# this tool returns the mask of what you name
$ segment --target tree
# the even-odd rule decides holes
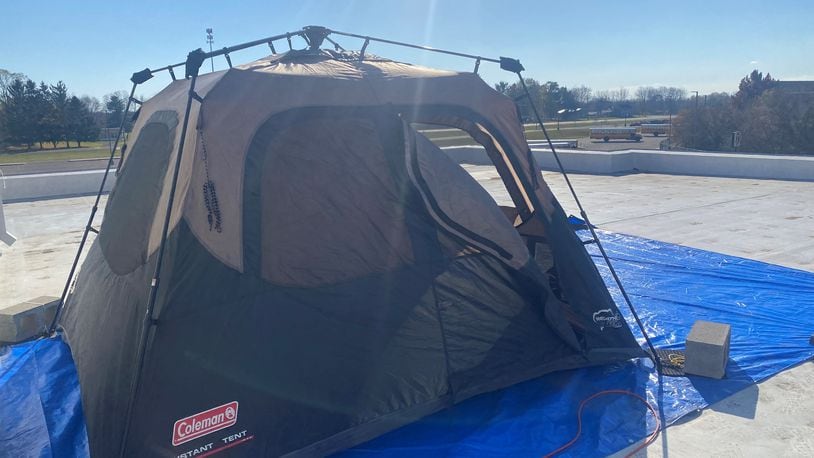
[[[501,81],[495,85],[495,89],[505,95],[515,100],[521,117],[522,122],[536,122],[531,106],[523,88],[519,83],[509,83]],[[524,81],[528,89],[530,96],[538,110],[542,109],[544,103],[543,96],[542,85],[537,81],[532,78],[525,78]]]
[[[737,106],[743,108],[748,104],[760,97],[764,92],[773,87],[776,81],[771,76],[768,72],[765,76],[756,69],[740,80],[738,92],[735,94],[734,99]]]
[[[673,114],[677,112],[681,102],[687,97],[687,92],[684,88],[670,87],[661,87],[658,89],[663,100],[668,114]]]
[[[691,108],[683,110],[674,120],[674,127],[673,131],[675,139],[681,144],[689,148],[707,150],[720,150],[730,148],[731,134],[738,129],[737,117],[733,110],[732,103],[721,105],[710,105],[699,107],[699,109]]]
[[[605,90],[600,90],[595,92],[594,100],[595,110],[601,114],[605,111],[610,109],[611,103],[611,96],[609,91]]]
[[[111,128],[117,128],[121,125],[124,115],[124,111],[126,107],[127,95],[122,92],[124,91],[119,91],[105,95],[104,100],[105,108],[108,114],[106,127]]]
[[[33,133],[28,118],[28,110],[27,104],[29,100],[28,87],[27,82],[17,78],[7,85],[2,95],[3,115],[2,119],[3,129],[7,141],[12,144],[27,144],[29,149],[33,143]]]
[[[564,103],[563,96],[563,88],[561,88],[557,82],[549,81],[540,86],[542,102],[542,106],[538,105],[538,109],[542,109],[542,117],[555,118],[559,110],[563,108]]]
[[[41,150],[42,148],[42,141],[50,139],[57,127],[52,126],[53,121],[50,117],[51,113],[50,108],[50,86],[43,82],[38,86],[32,81],[27,82],[29,97],[27,104],[29,112],[29,120],[30,126],[33,131],[33,137],[39,144]]]
[[[615,95],[616,101],[620,102],[624,102],[628,101],[629,93],[628,89],[623,86],[621,87],[620,87],[618,91],[616,91],[614,95]]]
[[[2,97],[5,93],[10,84],[12,84],[15,80],[19,80],[24,81],[28,79],[24,74],[20,73],[11,72],[7,70],[0,68],[0,97]]]
[[[651,86],[644,86],[637,88],[635,93],[635,97],[639,104],[639,110],[640,114],[645,115],[655,110],[655,107],[659,101],[664,100],[658,97],[658,90]]]
[[[569,90],[571,95],[578,105],[587,105],[591,99],[592,89],[586,86],[582,85],[577,87],[576,87]]]
[[[62,140],[66,141],[66,147],[70,147],[68,135],[68,124],[67,107],[69,98],[66,85],[61,81],[50,87],[41,82],[40,89],[46,102],[45,114],[42,118],[44,127],[44,138],[52,143],[53,147],[56,148],[58,142]]]
[[[90,113],[94,113],[98,112],[102,110],[102,105],[100,101],[96,97],[85,95],[79,98],[80,100],[85,106]]]
[[[99,130],[87,105],[81,100],[74,95],[68,101],[66,109],[66,118],[68,119],[66,140],[71,139],[76,141],[78,147],[81,147],[81,142],[95,140],[98,136]]]

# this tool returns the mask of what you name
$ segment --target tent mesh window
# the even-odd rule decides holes
[[[379,272],[389,271],[413,262],[413,250],[407,225],[403,193],[391,173],[387,155],[393,152],[388,151],[373,120],[359,117],[341,118],[330,116],[316,116],[299,120],[278,131],[273,124],[257,133],[259,137],[275,133],[266,145],[262,164],[260,230],[261,246],[246,249],[260,248],[260,273],[263,278],[275,284],[304,286],[336,283]]]
[[[114,190],[108,200],[105,215],[99,237],[100,245],[111,270],[119,275],[126,275],[147,262],[148,255],[148,242],[156,210],[163,188],[178,121],[175,111],[162,111],[154,114],[141,130],[128,156]]]

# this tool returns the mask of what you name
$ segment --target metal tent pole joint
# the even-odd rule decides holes
[[[229,67],[229,68],[233,68],[233,65],[227,48],[225,48],[223,49],[224,53],[223,54],[226,60]]]
[[[522,76],[520,73],[525,70],[525,69],[518,59],[500,56],[499,60],[500,68],[503,70],[515,73],[520,77],[522,82]]]
[[[364,58],[367,47],[369,46],[370,40],[369,38],[366,38],[362,47],[360,51],[359,58],[359,60],[363,60]]]
[[[320,26],[305,26],[303,29],[303,36],[307,42],[310,50],[318,50],[322,45],[324,41],[328,36],[330,34],[330,30],[324,27]],[[337,46],[334,42],[333,44]]]
[[[201,48],[192,51],[188,54],[187,59],[185,63],[185,78],[189,79],[198,75],[200,68],[208,56]],[[223,52],[225,55],[225,51],[229,48],[224,48]]]
[[[133,73],[130,79],[134,84],[142,84],[152,78],[153,74],[149,68],[145,68],[144,70],[137,72]]]

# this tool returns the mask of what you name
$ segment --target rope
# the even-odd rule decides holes
[[[214,230],[219,233],[222,232],[222,218],[219,206],[215,185],[210,176],[208,164],[208,154],[206,145],[202,130],[198,130],[202,149],[202,158],[204,166],[206,182],[203,185],[204,202],[207,210],[207,219],[210,231]]]
[[[631,457],[641,450],[655,441],[661,430],[661,424],[659,416],[655,408],[643,397],[635,393],[625,390],[605,390],[596,393],[581,401],[577,413],[577,421],[578,427],[577,432],[573,438],[568,442],[555,450],[543,456],[546,458],[550,458],[563,452],[575,444],[579,438],[582,432],[582,414],[585,407],[589,402],[597,398],[608,395],[626,395],[634,398],[645,404],[648,409],[653,415],[656,422],[656,426],[653,432],[649,435],[645,441],[629,453],[625,458]]]

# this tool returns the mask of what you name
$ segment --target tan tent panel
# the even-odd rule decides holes
[[[490,88],[476,74],[443,71],[371,57],[361,60],[340,60],[328,53],[294,58],[286,54],[276,55],[228,70],[200,76],[195,92],[203,98],[202,104],[193,103],[176,199],[176,209],[184,208],[182,212],[174,211],[170,229],[174,228],[181,216],[186,218],[195,234],[218,259],[239,270],[243,269],[241,249],[241,204],[220,207],[223,223],[221,232],[210,231],[202,189],[206,180],[206,166],[221,201],[241,202],[243,169],[245,154],[257,128],[270,117],[294,108],[304,107],[393,105],[413,122],[434,123],[475,130],[473,135],[484,134],[496,144],[492,149],[503,164],[496,164],[516,187],[517,207],[526,209],[528,215],[534,211],[533,193],[542,191],[543,205],[547,205],[552,197],[545,185],[535,190],[528,185],[543,183],[528,172],[534,170],[514,103]],[[180,80],[173,83],[143,106],[131,138],[135,138],[152,112],[163,110],[175,110],[182,118],[190,81]],[[158,248],[165,207],[158,206],[150,238],[150,253]],[[169,167],[161,202],[165,203],[172,175]],[[502,141],[494,140],[489,131],[502,133]],[[508,150],[517,161],[513,164],[504,150]],[[203,164],[204,144],[208,163]]]

